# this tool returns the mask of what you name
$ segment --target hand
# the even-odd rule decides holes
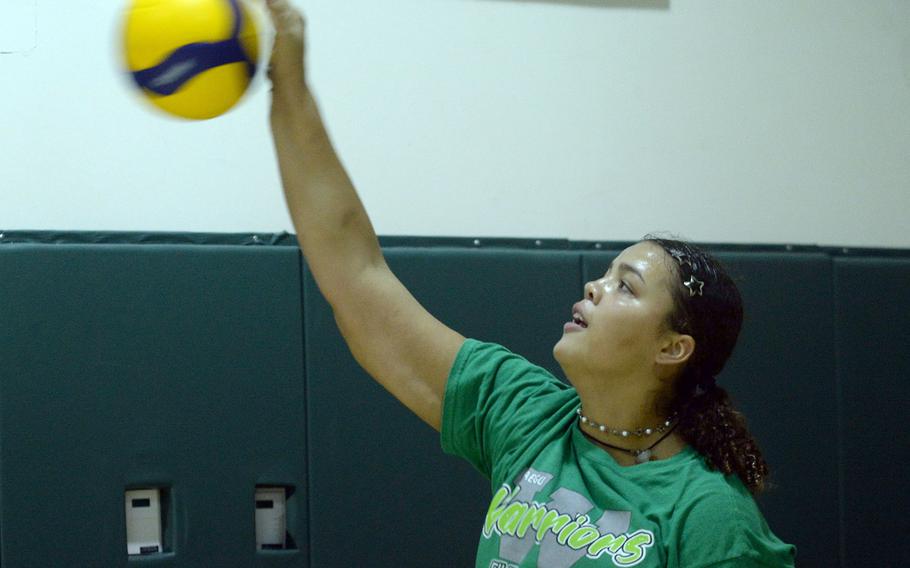
[[[305,21],[300,11],[290,4],[290,0],[267,0],[267,4],[275,30],[275,39],[268,71],[268,75],[273,85],[273,89],[280,92],[287,89],[306,88],[304,56],[305,52]]]

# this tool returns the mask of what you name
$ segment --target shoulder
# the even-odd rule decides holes
[[[513,352],[506,347],[497,343],[485,342],[469,338],[464,341],[453,366],[453,372],[462,371],[469,368],[482,368],[491,371],[509,370],[514,371],[531,371],[546,375],[555,379],[549,371],[532,363],[520,355]]]
[[[770,530],[754,498],[738,478],[708,469],[706,465],[692,477],[679,501],[674,517],[674,525],[678,527],[676,544],[684,566],[721,565],[729,559],[737,559],[737,566],[791,566],[795,548],[780,541]]]
[[[750,517],[755,507],[755,501],[740,481],[734,476],[727,476],[718,471],[711,470],[699,455],[688,480],[681,501],[682,507],[678,512],[688,519],[722,520],[735,521]]]
[[[533,364],[500,345],[467,339],[457,356],[448,379],[443,405],[442,442],[444,451],[466,458],[488,477],[493,475],[494,465],[498,471],[511,467],[513,461],[540,443],[560,433],[577,406],[577,393],[545,369]]]
[[[518,391],[527,395],[534,393],[566,391],[569,387],[547,370],[530,362],[523,357],[498,344],[468,339],[464,343],[453,364],[449,378],[450,386],[456,388],[465,384],[471,385],[479,390],[481,396],[495,390],[505,390]]]

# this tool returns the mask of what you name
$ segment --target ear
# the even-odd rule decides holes
[[[666,341],[657,355],[656,363],[664,365],[679,365],[685,363],[691,356],[694,352],[696,343],[691,335],[675,333],[668,334]]]

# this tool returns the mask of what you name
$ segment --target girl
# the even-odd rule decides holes
[[[273,85],[270,119],[286,198],[301,249],[351,351],[365,370],[418,416],[440,432],[444,450],[468,459],[497,486],[481,532],[476,567],[552,566],[793,567],[794,548],[781,542],[769,529],[751,496],[762,489],[768,470],[742,419],[714,379],[733,350],[742,320],[741,300],[735,285],[711,257],[685,243],[649,237],[620,253],[602,278],[585,284],[583,298],[567,311],[564,332],[553,351],[572,387],[500,346],[463,338],[424,310],[387,267],[370,221],[328,138],[305,76],[303,18],[286,0],[268,0],[277,35],[269,74]]]

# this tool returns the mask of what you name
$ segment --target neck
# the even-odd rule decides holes
[[[629,377],[621,381],[571,381],[576,388],[581,400],[584,415],[597,423],[621,430],[633,431],[639,429],[654,428],[669,418],[666,414],[659,411],[657,402],[659,394],[656,390],[642,390],[642,386],[649,383],[648,379],[641,377]],[[594,433],[596,429],[586,429],[587,432]],[[652,378],[650,382],[657,382]]]
[[[627,451],[651,448],[649,453],[650,459],[663,459],[676,454],[685,447],[685,443],[677,433],[667,433],[665,423],[670,416],[658,410],[659,392],[657,388],[658,382],[652,377],[627,377],[621,381],[572,381],[581,399],[581,411],[588,420],[577,422],[583,433],[609,452],[620,465],[633,465],[637,463],[635,456]],[[635,436],[632,432],[648,429],[652,431],[651,435]],[[611,434],[610,429],[630,432],[627,436]],[[643,390],[641,386],[649,384],[649,379],[654,386],[653,390]],[[605,432],[598,425],[605,425]]]

